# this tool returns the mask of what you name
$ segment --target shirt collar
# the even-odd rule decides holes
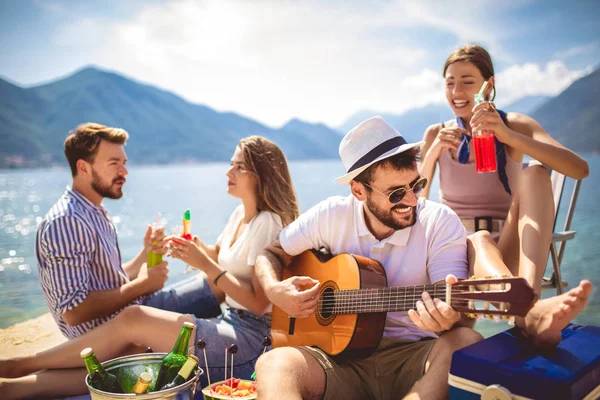
[[[102,214],[108,219],[108,213],[106,209],[102,204],[98,206],[93,203],[79,192],[68,185],[65,190],[65,194],[71,197],[82,206],[86,209],[92,211],[100,212]]]
[[[385,239],[382,240],[386,242],[396,246],[406,246],[410,237],[412,227],[408,227],[400,230],[395,231],[392,235]],[[358,225],[358,232],[359,236],[369,236],[373,237],[366,224],[364,213],[363,205],[363,201],[356,201],[357,206],[355,210],[359,222]],[[417,219],[416,223],[419,223],[418,215],[424,203],[423,199],[419,199],[417,206]]]

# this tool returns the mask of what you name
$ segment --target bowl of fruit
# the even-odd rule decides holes
[[[256,384],[254,381],[235,378],[230,378],[226,380],[213,383],[202,390],[203,395],[205,400],[216,400],[236,398],[237,399],[256,399],[257,396],[256,391]]]

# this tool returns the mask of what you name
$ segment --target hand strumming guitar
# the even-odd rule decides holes
[[[268,298],[277,306],[287,313],[290,317],[299,318],[305,318],[316,312],[320,283],[316,280],[306,276],[294,276],[275,284],[266,290]]]

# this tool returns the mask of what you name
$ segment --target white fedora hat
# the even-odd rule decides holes
[[[377,162],[421,145],[425,142],[407,143],[400,133],[391,126],[380,116],[376,116],[360,123],[348,132],[341,141],[339,148],[339,153],[347,173],[344,175],[335,179],[336,182],[346,185],[357,176],[371,165]]]

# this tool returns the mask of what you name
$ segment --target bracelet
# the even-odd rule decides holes
[[[225,274],[228,272],[225,270],[221,272],[213,281],[214,285],[217,286],[217,283],[220,278]]]

